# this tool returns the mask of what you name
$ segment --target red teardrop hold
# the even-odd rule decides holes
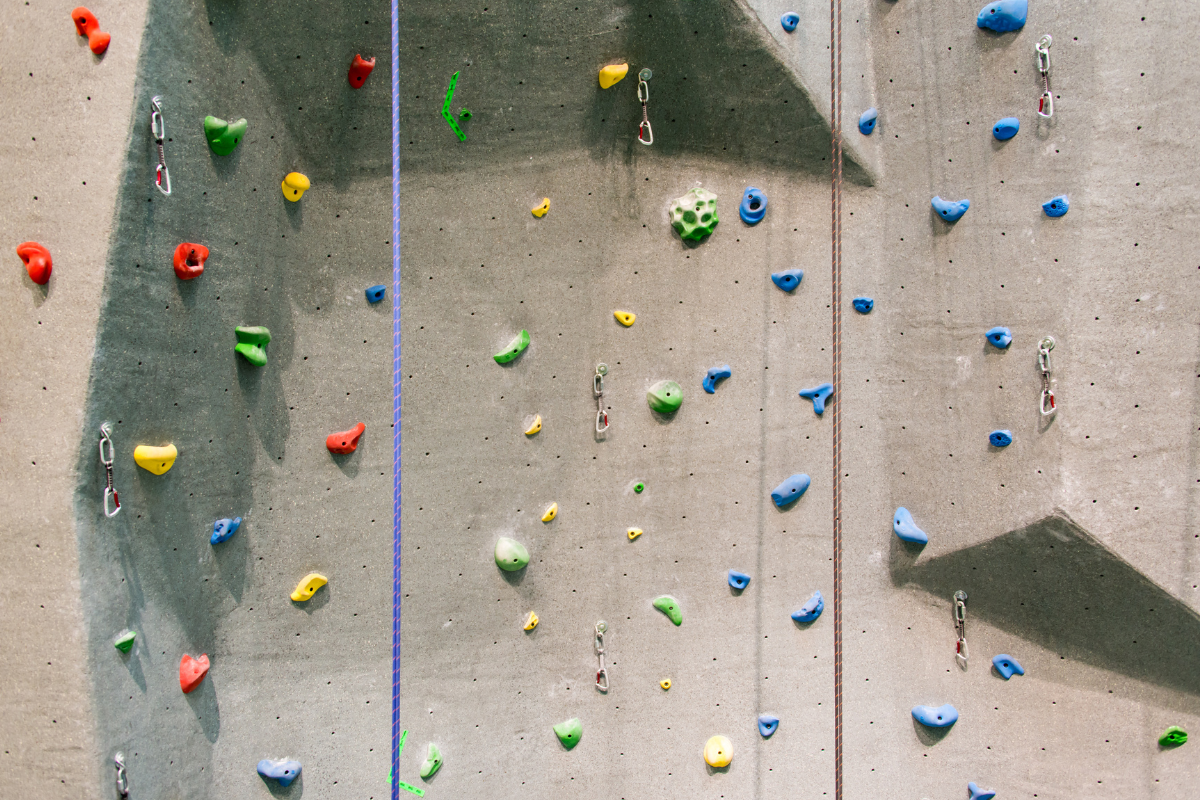
[[[37,284],[44,285],[49,281],[52,269],[52,260],[50,252],[43,246],[36,242],[30,241],[19,244],[15,251],[23,261],[32,281]]]
[[[185,693],[190,693],[199,685],[209,670],[210,663],[207,654],[203,654],[198,658],[194,658],[185,653],[181,658],[179,670],[181,690]]]
[[[96,55],[101,55],[105,53],[109,45],[111,38],[110,33],[101,32],[97,30],[88,36],[89,49]]]
[[[348,80],[351,87],[356,89],[361,87],[374,68],[376,61],[374,57],[368,60],[363,59],[360,55],[356,54],[348,72]]]
[[[326,446],[330,452],[338,454],[349,454],[356,450],[360,438],[365,430],[365,424],[359,423],[347,431],[337,432],[329,435],[326,440]]]
[[[176,276],[182,280],[190,280],[202,274],[204,270],[204,265],[209,253],[209,249],[197,243],[184,242],[177,246],[174,252],[173,265]]]
[[[98,20],[88,8],[80,6],[72,10],[72,18],[77,30],[78,35],[88,37],[89,47],[94,54],[101,55],[106,51],[111,39],[111,34],[100,31]]]

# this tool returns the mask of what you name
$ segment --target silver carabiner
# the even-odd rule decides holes
[[[647,103],[649,98],[649,94],[647,81],[652,77],[652,71],[646,67],[639,72],[638,98],[642,105],[643,117],[638,129],[638,141],[645,145],[651,145],[653,141],[653,134],[651,125],[648,119]]]
[[[162,117],[161,96],[153,96],[151,102],[153,107],[151,115],[151,128],[157,150],[158,158],[155,174],[155,185],[163,195],[167,196],[171,195],[171,187],[169,171],[165,163],[164,143],[165,135],[165,124]]]
[[[600,620],[595,624],[594,645],[598,660],[598,669],[596,675],[596,687],[601,693],[605,693],[609,690],[608,674],[606,669],[604,656],[605,652],[603,638],[607,628],[606,621]]]
[[[1035,46],[1038,62],[1038,68],[1043,80],[1044,89],[1039,101],[1037,110],[1039,115],[1046,118],[1052,117],[1054,112],[1053,103],[1053,95],[1051,91],[1049,82],[1050,56],[1049,49],[1052,43],[1052,38],[1048,33],[1040,39]]]
[[[594,395],[597,401],[597,412],[595,428],[597,436],[605,433],[609,427],[608,417],[603,402],[603,377],[607,374],[608,368],[606,364],[601,363],[597,365],[593,383],[593,387]]]
[[[1051,387],[1051,371],[1050,352],[1055,346],[1055,340],[1051,336],[1045,336],[1038,344],[1038,360],[1042,381],[1042,386],[1040,404],[1040,413],[1044,417],[1053,415],[1056,411],[1055,396]]]
[[[114,761],[116,772],[116,788],[120,798],[128,798],[129,794],[125,763],[124,762],[123,753],[117,752],[114,757]]]
[[[103,505],[105,516],[109,518],[115,517],[121,508],[118,496],[113,484],[114,447],[111,438],[111,424],[105,421],[100,428],[99,454],[101,462],[106,471],[106,486],[103,497]]]
[[[964,591],[960,590],[953,595],[955,606],[955,621],[957,637],[956,650],[956,660],[962,669],[966,669],[969,655],[965,635],[966,605],[967,595]]]

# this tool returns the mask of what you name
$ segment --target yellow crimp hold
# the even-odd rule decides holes
[[[525,435],[530,436],[539,433],[542,428],[542,418],[538,413],[528,428],[524,431]]]
[[[311,599],[318,589],[327,584],[328,581],[326,577],[317,573],[311,573],[302,578],[290,597],[293,601],[302,602]]]
[[[599,74],[599,82],[602,89],[607,89],[619,82],[627,75],[629,67],[627,63],[609,65],[600,69]]]
[[[546,510],[541,519],[544,522],[550,522],[556,517],[558,509],[557,503],[552,503]]]
[[[618,310],[613,312],[615,318],[623,325],[627,327],[632,326],[635,321],[636,317],[635,313]]]
[[[629,540],[631,541],[643,534],[643,530],[639,528],[632,527],[627,529],[627,535]]]
[[[548,197],[543,199],[541,204],[532,208],[531,211],[534,216],[540,218],[544,216],[550,210],[550,201]]]
[[[710,738],[706,743],[704,750],[705,761],[712,767],[719,768],[728,766],[733,756],[732,742],[726,737],[719,734]]]
[[[137,446],[134,451],[134,459],[137,465],[157,475],[161,475],[170,470],[178,454],[176,447],[172,444],[160,447],[141,445]]]
[[[292,172],[287,174],[281,184],[283,193],[286,199],[292,202],[296,202],[301,198],[305,191],[309,189],[311,184],[308,178],[303,174],[296,172]]]
[[[534,629],[539,624],[539,618],[535,612],[531,611],[528,616],[523,627],[524,630],[529,631]]]
[[[660,687],[664,690],[669,690],[672,684],[671,680],[668,678],[660,681],[659,682]]]

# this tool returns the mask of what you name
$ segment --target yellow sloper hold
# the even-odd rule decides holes
[[[525,621],[523,628],[526,631],[531,631],[539,624],[539,618],[535,612],[531,611]]]
[[[300,580],[297,586],[290,596],[293,601],[302,602],[310,600],[318,589],[327,584],[328,581],[326,577],[317,573],[310,573]]]
[[[170,470],[179,453],[173,444],[159,447],[143,445],[137,446],[134,451],[134,459],[137,465],[157,475],[161,475]]]
[[[531,211],[534,216],[540,218],[544,216],[550,210],[550,200],[548,197],[543,199],[541,204],[532,208]]]
[[[286,175],[281,185],[283,193],[286,199],[292,202],[296,202],[301,198],[305,191],[309,189],[311,184],[308,178],[303,174],[296,172],[291,172]]]
[[[558,509],[557,503],[552,503],[546,510],[541,519],[544,522],[550,522],[556,517]]]
[[[643,534],[643,530],[639,528],[632,527],[627,529],[627,535],[629,540],[631,541]]]
[[[635,313],[618,310],[613,312],[616,319],[623,325],[627,327],[632,326],[635,321],[636,317]]]
[[[668,678],[660,681],[659,682],[660,687],[664,690],[669,690],[672,684],[670,679]]]
[[[726,737],[719,734],[710,738],[706,743],[704,750],[705,761],[712,767],[719,768],[728,766],[733,756],[732,742]]]
[[[607,89],[619,82],[627,75],[629,67],[627,63],[608,65],[600,69],[599,74],[599,82],[602,89]]]
[[[540,414],[536,414],[530,426],[524,431],[524,435],[531,436],[538,433],[542,428],[542,419]]]

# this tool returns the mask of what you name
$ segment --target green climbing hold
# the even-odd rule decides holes
[[[645,488],[645,484],[642,482],[638,482],[633,486],[635,493],[639,493],[643,492]]]
[[[204,122],[205,137],[214,153],[221,156],[230,155],[244,136],[247,128],[247,120],[243,118],[231,123],[210,115],[205,117]]]
[[[652,410],[664,414],[675,412],[680,406],[682,402],[682,389],[678,383],[664,380],[654,384],[647,392],[647,402]]]
[[[459,119],[464,121],[471,119],[472,113],[468,108],[462,108],[459,113]]]
[[[579,718],[574,718],[564,722],[554,725],[553,730],[566,749],[570,750],[577,745],[581,737],[582,731],[582,726]]]
[[[666,594],[655,599],[653,602],[654,607],[664,613],[676,626],[680,626],[682,622],[682,613],[678,601],[674,598]]]
[[[1180,727],[1176,726],[1170,726],[1161,734],[1158,740],[1159,745],[1165,747],[1175,747],[1185,744],[1189,736],[1186,731]]]
[[[115,648],[119,650],[123,653],[129,653],[133,646],[136,636],[135,632],[127,630],[116,638],[113,642]]]
[[[674,202],[670,209],[671,224],[684,240],[698,240],[712,233],[719,222],[717,212],[717,195],[697,186]]]
[[[267,362],[266,346],[271,338],[269,330],[265,327],[260,326],[248,327],[239,326],[234,328],[238,343],[235,347],[235,352],[239,353],[245,357],[248,362],[255,366],[265,366]]]
[[[499,568],[505,571],[516,571],[525,567],[529,561],[529,554],[526,548],[520,543],[510,538],[502,537],[496,543],[494,554],[495,562]]]
[[[518,357],[526,348],[529,344],[530,338],[527,330],[522,330],[518,336],[513,339],[505,349],[494,356],[494,360],[500,364],[508,363]]]
[[[428,744],[428,753],[427,757],[422,764],[420,770],[420,778],[427,779],[434,775],[440,768],[442,764],[442,757],[439,748],[433,743]]]

